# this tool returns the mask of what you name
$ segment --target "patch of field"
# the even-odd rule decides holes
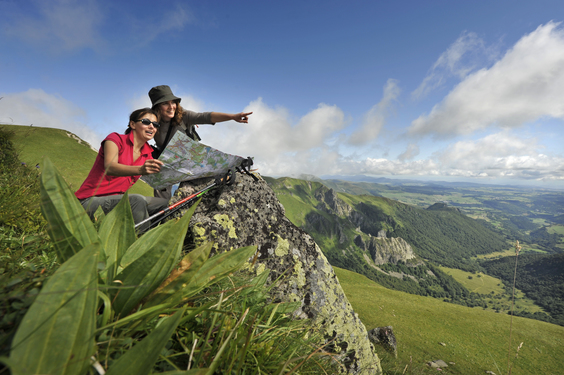
[[[444,267],[440,267],[442,271],[450,275],[467,289],[472,292],[480,294],[486,299],[489,310],[507,313],[511,311],[512,299],[512,295],[505,290],[503,283],[500,279],[481,273],[475,273],[466,272],[461,270]],[[515,311],[520,311],[525,310],[532,313],[537,312],[543,312],[543,309],[536,305],[533,301],[526,297],[524,293],[517,289],[515,291]]]
[[[501,280],[498,279],[480,272],[473,274],[475,273],[466,272],[461,270],[443,267],[439,267],[442,271],[452,276],[467,289],[472,292],[480,294],[500,294],[504,293]]]
[[[547,228],[547,232],[550,234],[556,233],[557,234],[564,235],[564,225],[553,225]]]
[[[441,372],[447,374],[483,374],[489,371],[499,374],[507,374],[509,331],[511,316],[475,308],[470,308],[448,303],[429,297],[418,296],[387,289],[361,275],[343,269],[333,268],[350,303],[368,330],[378,327],[392,326],[397,340],[398,357],[395,358],[379,346],[375,346],[385,374],[437,374],[437,370],[431,368],[425,364],[431,360],[443,359],[446,363],[454,362]],[[561,374],[564,361],[564,327],[529,319],[513,317],[511,356],[513,364],[512,375],[549,374]],[[515,350],[522,341],[523,345],[519,352],[519,357],[514,361]]]

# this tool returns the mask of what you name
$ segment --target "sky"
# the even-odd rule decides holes
[[[185,109],[234,113],[252,110],[248,125],[232,121],[198,127],[203,143],[228,153],[253,157],[259,173],[266,176],[333,175],[362,175],[391,178],[454,181],[564,188],[564,2],[557,0],[517,0],[463,1],[441,0],[354,1],[208,1],[10,0],[0,0],[0,123],[60,128],[71,131],[98,149],[101,141],[111,132],[124,132],[131,111],[151,105],[147,92],[156,85],[169,85]]]

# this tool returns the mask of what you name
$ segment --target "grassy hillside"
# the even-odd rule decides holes
[[[48,157],[64,177],[73,190],[77,190],[85,179],[95,160],[97,152],[91,149],[87,143],[79,139],[73,134],[65,130],[32,126],[0,125],[4,129],[15,133],[12,141],[16,147],[20,160],[31,166],[38,164],[41,170],[44,157]],[[152,196],[153,191],[145,182],[138,181],[129,192],[148,196]],[[93,145],[96,149],[100,145]]]
[[[379,347],[376,349],[387,374],[429,374],[438,372],[426,366],[426,362],[439,359],[455,363],[441,372],[448,374],[483,374],[487,371],[492,371],[498,375],[507,373],[510,316],[476,308],[470,308],[442,302],[434,298],[417,296],[385,288],[361,275],[335,267],[338,279],[355,311],[369,330],[376,327],[393,326],[398,348],[398,359],[394,358]],[[564,361],[564,327],[529,319],[514,317],[513,322],[511,353],[511,361],[515,360],[512,375],[549,374],[561,374]],[[514,360],[517,347],[522,341],[523,345],[518,354],[518,358]]]

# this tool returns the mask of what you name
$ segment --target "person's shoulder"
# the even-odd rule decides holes
[[[116,132],[114,132],[110,134],[103,140],[105,141],[109,141],[107,140],[114,142],[118,147],[122,145],[127,139],[129,135],[124,134],[120,134]]]

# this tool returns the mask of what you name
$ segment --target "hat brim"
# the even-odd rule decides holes
[[[179,104],[181,100],[182,99],[171,94],[168,94],[161,98],[156,101],[152,106],[153,109],[158,105],[164,102],[173,101],[177,101]]]

